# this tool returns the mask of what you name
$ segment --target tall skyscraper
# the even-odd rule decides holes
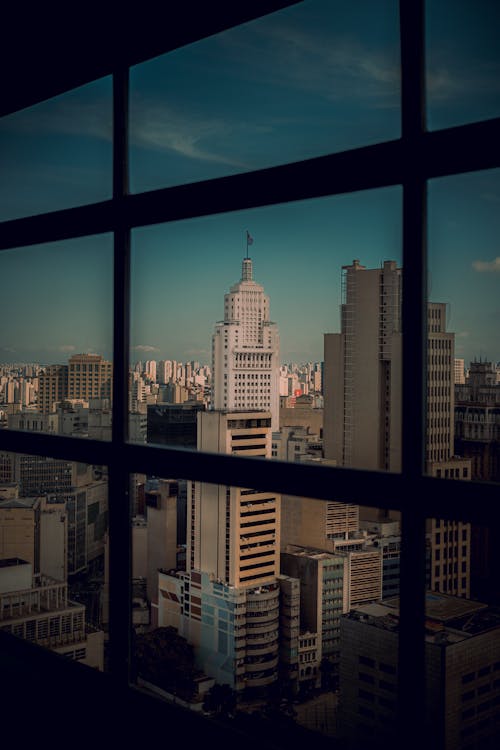
[[[426,451],[427,465],[429,473],[435,474],[435,464],[448,461],[454,454],[454,382],[455,378],[454,355],[454,333],[446,332],[446,304],[429,302],[428,306],[427,367],[427,418]]]
[[[355,259],[352,265],[342,267],[341,333],[325,335],[325,371],[324,442],[325,458],[336,460],[337,464],[361,469],[401,471],[402,330],[401,325],[402,271],[394,261],[385,261],[380,269],[367,269]],[[454,334],[446,331],[446,303],[429,302],[427,334],[427,426],[426,447],[427,469],[431,474],[437,474],[440,464],[450,461],[454,454]]]
[[[280,497],[276,493],[189,480],[188,489],[186,571],[159,572],[158,624],[172,626],[194,646],[198,664],[207,674],[239,691],[265,688],[278,680],[280,605],[279,561]],[[198,412],[198,448],[206,451],[266,457],[271,453],[271,413],[261,411],[216,411]]]
[[[372,470],[382,469],[394,471],[400,470],[401,458],[401,301],[402,269],[393,261],[385,261],[381,269],[368,269],[355,259],[352,265],[342,267],[341,334],[325,334],[324,383],[324,450],[326,458],[335,460],[339,465]]]
[[[259,585],[274,580],[279,571],[280,498],[275,493],[199,482],[188,482],[188,511],[187,568],[210,572],[223,582],[234,587]],[[271,457],[271,415],[267,412],[249,412],[199,411],[198,416],[198,450],[237,455]]]
[[[393,261],[385,261],[379,269],[367,269],[355,259],[352,265],[342,267],[341,334],[325,334],[324,433],[324,452],[327,459],[336,461],[338,465],[363,469],[401,471],[402,329],[401,325],[402,301],[402,269]],[[454,457],[454,334],[446,331],[446,303],[429,302],[427,310],[427,398],[426,471],[433,476],[470,479],[470,461]],[[431,536],[431,588],[463,596],[469,596],[470,554],[470,524],[429,518],[428,526]],[[361,517],[367,519],[377,515],[377,511],[361,508]]]
[[[279,430],[279,335],[276,323],[271,322],[269,297],[264,294],[264,288],[253,280],[252,259],[247,257],[243,259],[241,280],[232,286],[224,298],[224,320],[216,323],[212,344],[213,384],[213,408],[218,409],[249,409],[270,410],[272,417],[272,430]]]

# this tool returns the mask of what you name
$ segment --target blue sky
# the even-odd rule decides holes
[[[396,0],[341,2],[321,1],[303,3],[140,65],[131,70],[131,189],[137,191],[225,175],[391,139],[400,135],[398,18]],[[283,361],[321,360],[323,332],[339,330],[340,267],[356,258],[369,267],[391,258],[401,261],[401,196],[399,187],[211,217],[135,230],[133,234],[132,317],[132,359],[198,359],[207,362],[214,322],[222,317],[223,295],[239,277],[247,228],[255,238],[252,250],[256,278],[271,297],[271,316],[279,324]],[[0,361],[64,361],[71,352],[96,350],[111,358],[112,239],[106,235],[0,254]],[[111,80],[106,78],[0,121],[0,216],[2,220],[109,198],[111,193]],[[429,259],[432,300],[449,302],[449,329],[456,332],[457,356],[499,358],[500,257],[499,236],[500,175],[499,170],[435,181],[429,187]],[[497,39],[500,5],[495,2],[443,2],[428,2],[427,91],[431,129],[500,115],[500,64]]]

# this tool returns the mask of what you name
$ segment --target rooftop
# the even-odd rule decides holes
[[[439,592],[426,591],[426,614],[429,619],[444,623],[460,617],[468,616],[474,612],[486,609],[487,604],[462,598],[444,594]],[[386,600],[382,603],[392,608],[399,618],[399,598],[395,598]]]
[[[426,642],[441,645],[449,645],[460,642],[472,636],[479,635],[495,629],[500,629],[500,609],[490,607],[486,604],[447,595],[436,592],[426,592],[426,611],[427,619],[425,623]],[[349,619],[353,619],[371,626],[393,631],[397,631],[399,627],[399,598],[360,606],[344,616]]]
[[[15,557],[12,558],[0,559],[0,568],[5,568],[15,566],[26,565],[30,564],[25,561],[25,560]]]
[[[308,557],[321,560],[326,559],[330,560],[333,558],[339,557],[339,555],[334,552],[330,552],[311,547],[306,547],[290,544],[288,544],[283,552],[302,557]]]
[[[40,501],[40,497],[30,497],[26,498],[14,498],[0,499],[0,509],[31,509],[35,508]]]

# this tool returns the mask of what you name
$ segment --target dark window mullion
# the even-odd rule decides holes
[[[129,318],[130,290],[130,230],[124,226],[121,220],[124,199],[128,191],[128,69],[124,67],[113,74],[113,196],[115,224],[114,229],[114,279],[113,374],[112,431],[112,454],[109,469],[109,668],[114,677],[123,684],[128,684],[130,675],[131,583],[131,536],[129,478],[124,459],[124,446],[128,435]]]
[[[406,489],[401,521],[399,664],[399,690],[398,699],[400,742],[413,740],[416,746],[425,746],[425,653],[424,630],[425,608],[425,517],[419,504],[425,455],[425,441],[426,299],[426,194],[425,174],[421,173],[423,135],[425,130],[424,1],[419,0],[409,3],[403,0],[400,4],[402,83],[402,133],[404,157],[403,204],[403,356],[402,405],[403,423],[402,466]]]

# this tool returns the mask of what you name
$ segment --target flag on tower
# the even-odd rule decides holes
[[[246,233],[247,237],[247,246],[253,244],[253,239],[247,229]]]

